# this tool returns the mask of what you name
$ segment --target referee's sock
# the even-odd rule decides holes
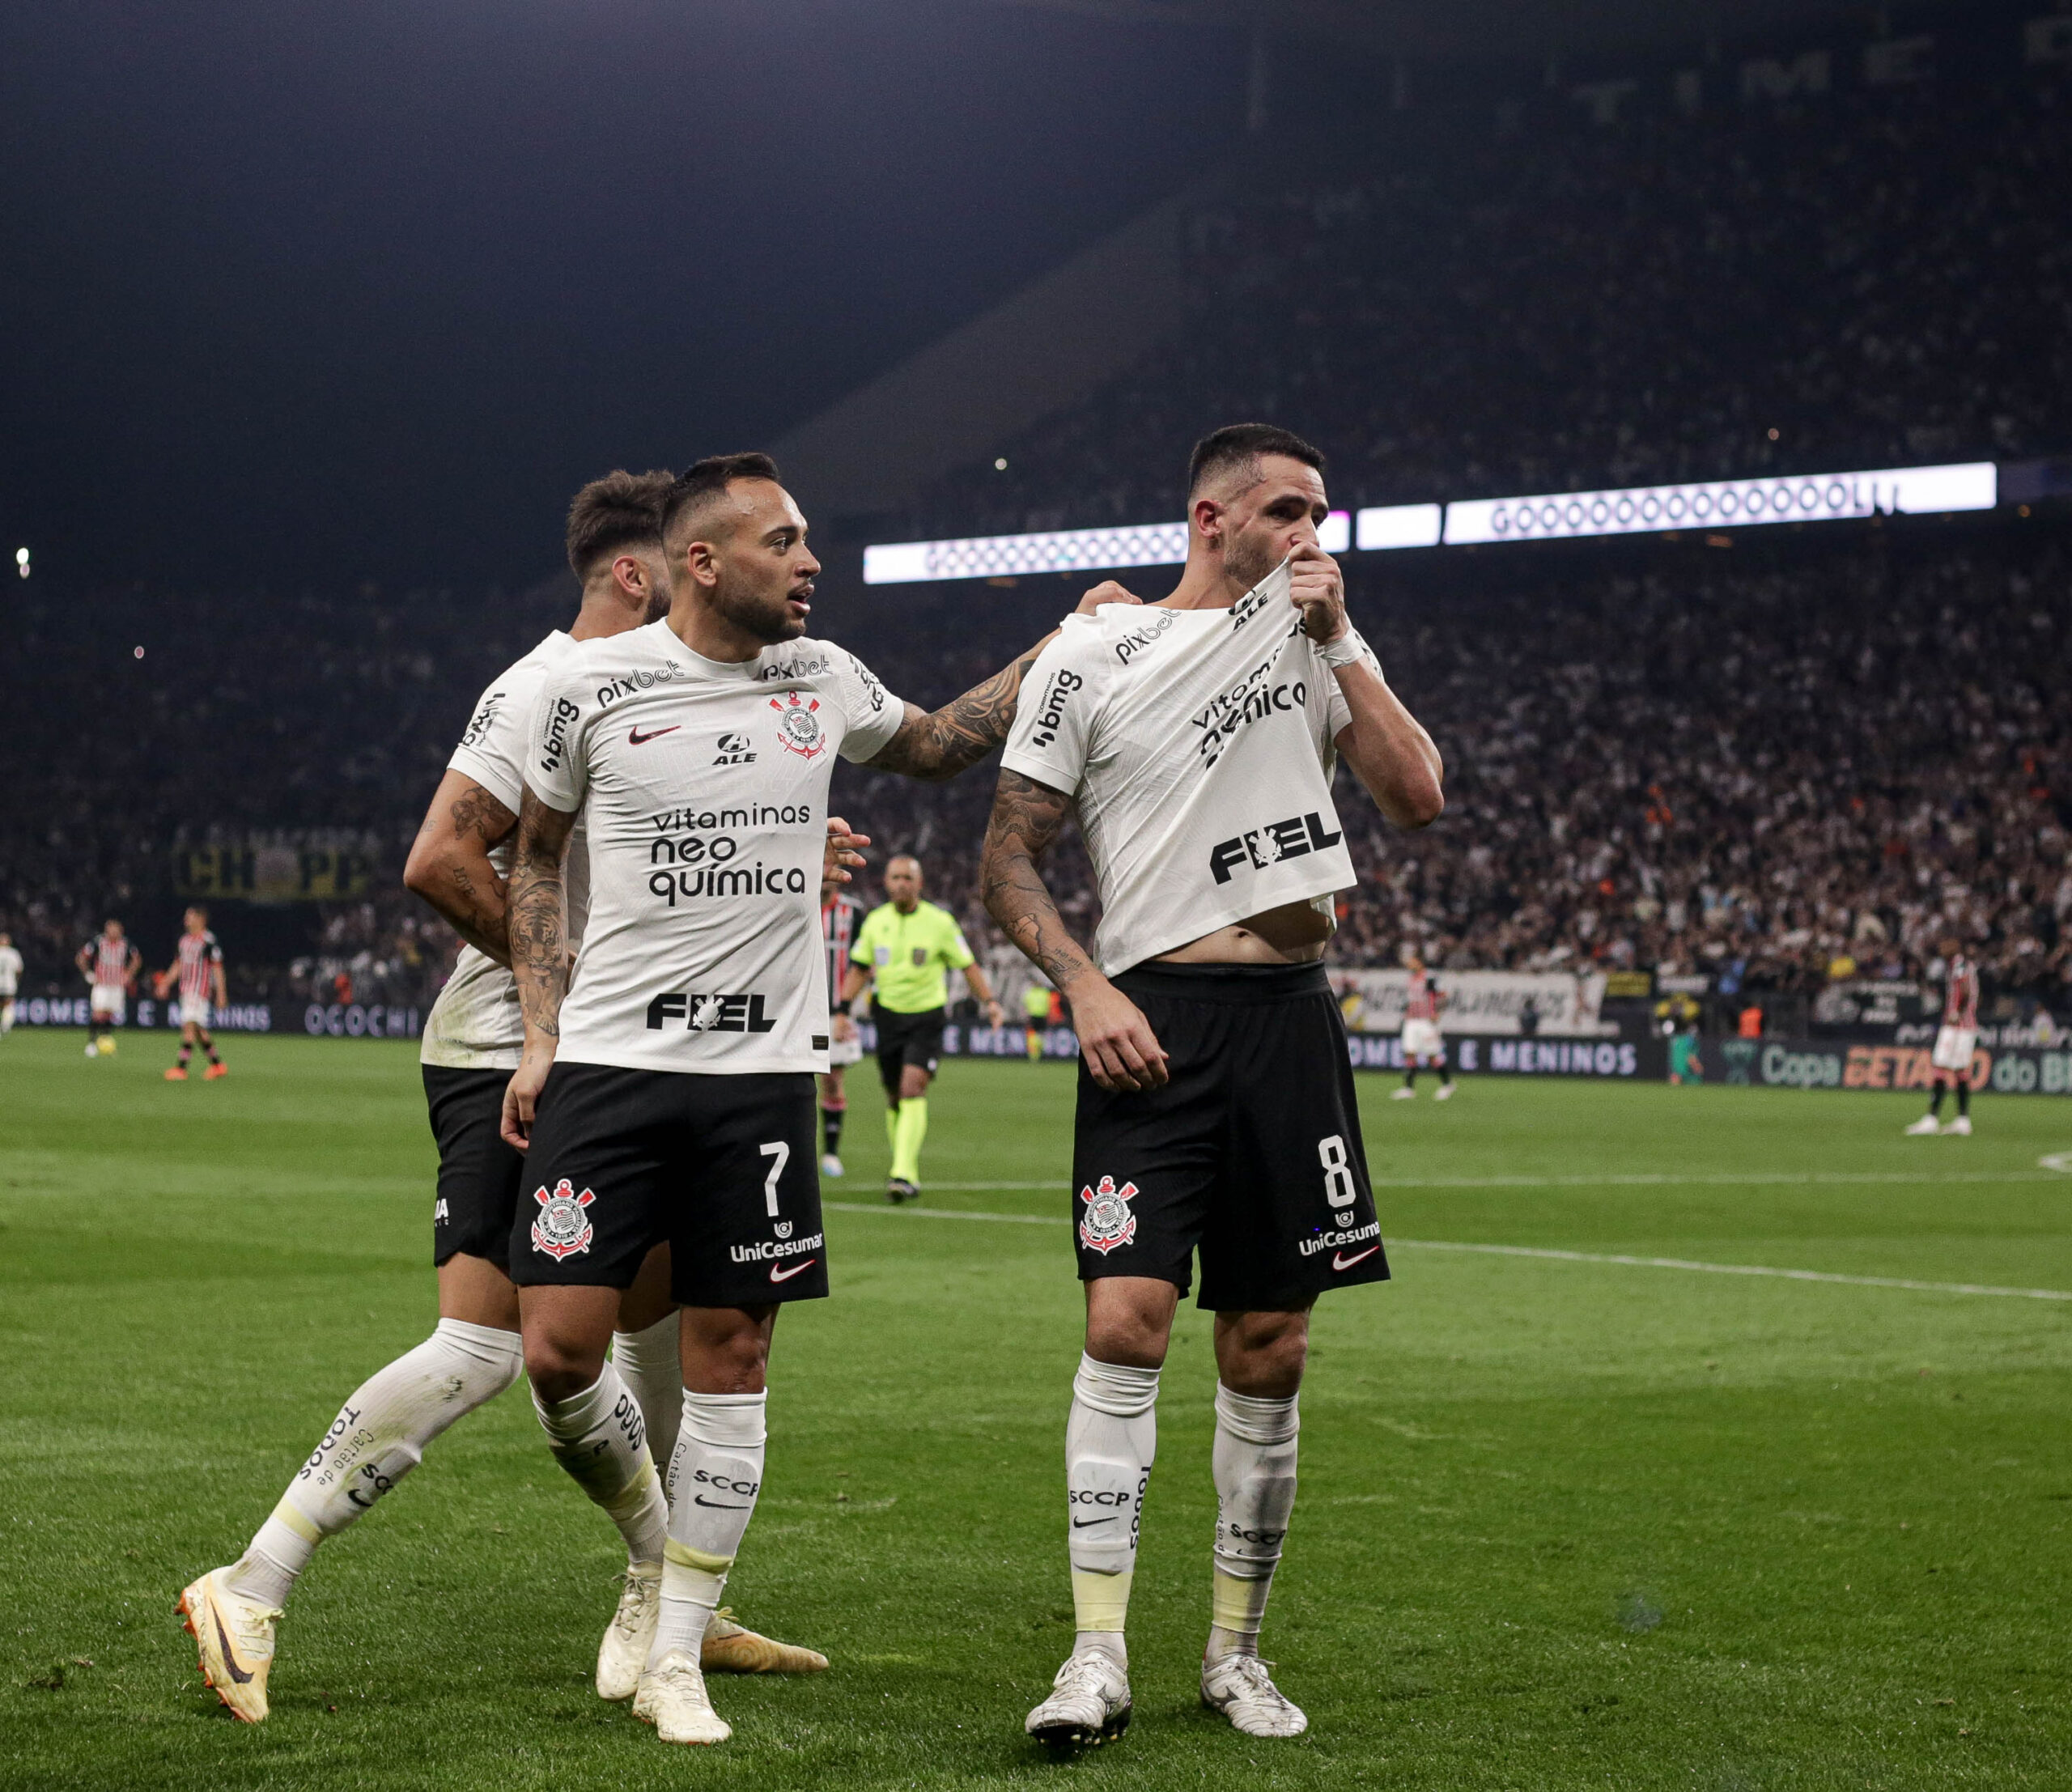
[[[893,1139],[893,1158],[890,1175],[918,1185],[919,1179],[919,1157],[928,1128],[928,1102],[925,1096],[905,1098],[899,1102]]]
[[[429,1338],[380,1370],[355,1391],[227,1578],[232,1592],[278,1609],[322,1539],[352,1525],[418,1463],[426,1447],[455,1421],[507,1389],[522,1372],[522,1349],[519,1334],[444,1318]]]
[[[1076,1630],[1074,1654],[1099,1652],[1127,1667],[1123,1633],[1136,1554],[1142,1501],[1156,1451],[1156,1403],[1160,1370],[1104,1363],[1084,1354],[1074,1381],[1067,1438],[1069,1558]]]
[[[533,1389],[534,1407],[557,1459],[590,1499],[610,1516],[626,1543],[631,1563],[649,1566],[662,1560],[669,1513],[660,1480],[647,1446],[640,1406],[609,1361],[592,1386],[564,1401],[545,1402]]]

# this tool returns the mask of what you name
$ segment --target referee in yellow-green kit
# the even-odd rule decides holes
[[[873,984],[877,1057],[885,1095],[887,1132],[893,1154],[886,1197],[896,1204],[918,1195],[919,1157],[928,1125],[927,1090],[937,1064],[946,1007],[948,970],[962,969],[973,998],[985,1006],[988,1026],[998,1029],[1005,1017],[954,919],[948,911],[922,899],[923,873],[917,859],[903,854],[888,861],[883,877],[889,900],[868,914],[858,931],[841,995],[846,1008]]]

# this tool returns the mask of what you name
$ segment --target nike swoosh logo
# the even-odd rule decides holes
[[[1334,1271],[1341,1272],[1355,1265],[1376,1253],[1381,1248],[1378,1245],[1369,1248],[1348,1259],[1340,1252],[1335,1252],[1332,1264]]]
[[[694,1497],[694,1503],[698,1505],[715,1510],[752,1510],[751,1506],[705,1501],[701,1494]]]
[[[211,1606],[210,1616],[215,1627],[224,1663],[233,1680],[240,1684],[248,1684],[254,1677],[252,1672],[241,1670],[237,1664],[231,1642],[223,1629],[219,1614]]]
[[[1102,1517],[1083,1520],[1076,1518],[1072,1519],[1072,1529],[1085,1528],[1096,1524],[1115,1522],[1119,1514],[1110,1514]]]
[[[682,724],[673,724],[669,727],[654,730],[644,734],[640,732],[637,725],[630,729],[628,738],[630,745],[640,745],[678,729]]]
[[[770,1280],[774,1283],[780,1283],[797,1275],[809,1268],[817,1259],[807,1259],[806,1261],[787,1268],[772,1265],[770,1271]]]

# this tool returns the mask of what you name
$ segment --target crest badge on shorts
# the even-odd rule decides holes
[[[1127,1183],[1118,1190],[1112,1176],[1102,1175],[1096,1188],[1082,1188],[1079,1197],[1085,1207],[1078,1225],[1078,1235],[1084,1246],[1105,1255],[1117,1248],[1132,1243],[1137,1228],[1137,1218],[1128,1203],[1138,1192],[1134,1183]]]
[[[777,712],[779,745],[810,761],[826,749],[825,734],[816,713],[819,706],[817,698],[802,701],[800,692],[794,690],[786,693],[782,699],[772,697],[768,705]]]
[[[531,1225],[531,1235],[534,1248],[551,1256],[558,1262],[574,1254],[588,1253],[595,1232],[585,1211],[596,1198],[592,1191],[587,1188],[577,1195],[567,1178],[560,1178],[551,1195],[543,1186],[537,1189],[533,1198],[541,1209]]]

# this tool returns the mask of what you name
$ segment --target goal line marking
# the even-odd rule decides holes
[[[2072,1291],[2012,1287],[1843,1273],[1760,1265],[1731,1264],[1627,1254],[1594,1253],[1556,1248],[1399,1238],[1386,1241],[1391,1249],[1424,1250],[1622,1267],[1643,1268],[1948,1294],[2022,1298],[2051,1302],[2072,1302]],[[1071,1223],[1063,1217],[873,1204],[838,1200],[822,1202],[824,1209],[891,1217],[1059,1226]],[[1018,1186],[1036,1188],[1055,1187],[1047,1183]]]

